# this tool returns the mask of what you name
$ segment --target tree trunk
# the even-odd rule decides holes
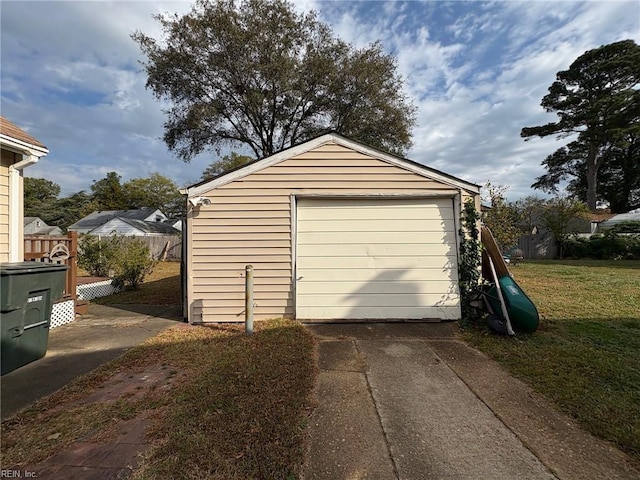
[[[596,195],[598,164],[598,147],[593,143],[589,143],[589,150],[586,165],[587,163],[587,190],[586,195],[587,205],[590,211],[595,212],[596,208]]]

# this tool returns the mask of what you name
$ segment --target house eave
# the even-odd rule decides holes
[[[49,153],[48,149],[43,147],[27,143],[4,134],[0,134],[0,145],[5,149],[20,154],[39,158],[45,156]]]

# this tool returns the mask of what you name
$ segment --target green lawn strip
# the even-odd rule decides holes
[[[208,357],[202,359],[203,368],[184,391],[175,398],[163,423],[159,424],[154,436],[161,440],[147,460],[145,467],[134,478],[223,478],[227,479],[264,478],[289,478],[297,474],[304,455],[305,412],[311,407],[309,400],[315,377],[315,365],[312,359],[313,342],[309,334],[300,327],[283,324],[283,327],[272,329],[252,338],[241,337],[230,343],[223,340],[211,346]]]
[[[102,439],[114,422],[150,411],[154,420],[149,439],[152,447],[134,478],[287,478],[297,474],[303,461],[305,424],[311,405],[311,396],[316,374],[313,338],[302,326],[287,321],[272,321],[256,324],[256,333],[248,338],[239,326],[174,328],[164,332],[122,357],[38,403],[28,410],[4,422],[2,440],[3,465],[33,465],[80,438]],[[158,363],[185,374],[169,389],[148,390],[141,398],[83,405],[81,400],[115,372],[143,370],[146,365]]]
[[[640,262],[636,261],[567,260],[561,261],[526,263],[511,268],[511,271],[520,285],[537,306],[542,318],[556,318],[579,319],[600,318],[604,319],[615,318],[638,317],[640,309]]]
[[[180,270],[180,266],[179,262],[158,262],[154,267],[152,272],[148,275],[138,289],[133,291],[122,291],[109,296],[97,298],[91,302],[104,305],[115,304],[167,305],[178,305],[181,303]]]
[[[614,262],[596,262],[590,261],[525,264],[512,269],[520,285],[536,304],[543,317],[540,328],[534,335],[519,334],[514,338],[498,337],[482,329],[468,330],[463,333],[466,340],[495,359],[511,372],[557,404],[562,410],[575,418],[592,433],[615,443],[622,449],[640,459],[640,335],[640,293],[638,287],[638,263],[623,266]]]

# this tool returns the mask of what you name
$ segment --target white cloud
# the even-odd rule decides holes
[[[543,172],[540,162],[562,144],[552,139],[524,141],[519,136],[521,128],[551,121],[554,115],[546,114],[538,104],[559,70],[565,69],[585,50],[628,37],[640,41],[640,23],[636,2],[393,2],[334,2],[307,0],[293,2],[297,11],[319,10],[320,18],[332,24],[335,33],[358,48],[380,39],[385,49],[397,55],[399,72],[406,80],[406,89],[420,110],[410,158],[473,182],[512,185],[508,196],[515,198],[532,193],[528,186]],[[169,153],[162,141],[163,107],[145,87],[146,79],[139,63],[141,53],[129,34],[138,29],[158,39],[162,29],[152,15],[166,12],[183,14],[191,8],[190,2],[117,1],[113,2],[39,2],[38,18],[47,20],[34,22],[32,2],[8,2],[2,4],[1,32],[2,66],[2,113],[47,144],[51,153],[26,174],[45,177],[60,184],[65,194],[88,189],[92,181],[102,178],[109,171],[117,171],[125,180],[158,172],[175,180],[180,186],[197,180],[212,156],[206,154],[186,165]]]

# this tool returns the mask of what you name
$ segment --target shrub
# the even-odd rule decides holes
[[[95,236],[85,235],[79,242],[79,250],[78,265],[87,270],[90,274],[98,276],[107,276],[111,270],[115,273],[113,283],[117,288],[132,290],[137,289],[144,279],[150,272],[155,264],[151,256],[149,247],[141,240],[135,237],[113,236],[101,238]]]
[[[626,221],[620,222],[613,226],[608,230],[617,233],[633,233],[640,234],[640,221],[630,220]]]
[[[104,277],[108,276],[113,255],[113,246],[111,242],[105,239],[91,235],[83,235],[78,242],[78,248],[79,252],[77,261],[79,266],[87,271],[94,276]]]
[[[594,234],[589,239],[579,238],[566,240],[564,243],[564,248],[568,256],[576,258],[588,258],[614,260],[617,259],[640,259],[640,235],[632,234],[620,234],[616,231],[612,229],[607,231],[603,234]]]
[[[114,253],[112,265],[115,272],[114,281],[114,287],[130,290],[136,290],[153,268],[156,262],[152,259],[149,247],[140,239],[133,237],[121,237],[117,236],[111,238],[114,245]]]

